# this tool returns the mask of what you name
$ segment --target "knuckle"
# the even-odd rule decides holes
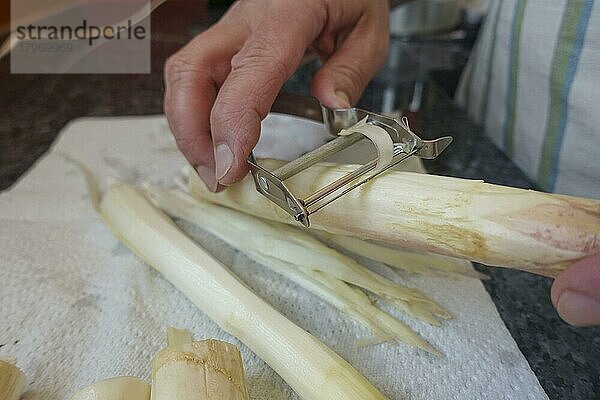
[[[242,108],[250,108],[260,115],[264,116],[270,107],[272,101],[271,94],[279,91],[281,86],[291,73],[283,57],[274,52],[270,52],[266,45],[254,45],[242,54],[241,53],[232,58],[230,78],[247,83],[240,86],[240,88],[229,88],[229,101],[222,106],[227,110],[234,106],[238,111]],[[243,103],[243,107],[238,103]]]
[[[235,73],[240,72],[248,73],[254,75],[273,76],[281,80],[285,80],[294,71],[290,71],[285,55],[278,52],[276,48],[263,39],[252,40],[252,44],[232,58],[231,63],[231,71]]]
[[[234,102],[226,100],[216,101],[211,114],[211,125],[217,134],[228,135],[235,135],[239,131],[242,124],[242,117],[245,111],[245,109]]]

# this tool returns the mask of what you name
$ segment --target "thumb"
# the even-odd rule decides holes
[[[359,23],[342,44],[317,72],[313,78],[311,90],[314,96],[324,105],[331,108],[346,108],[356,103],[369,82],[385,62],[387,56],[389,37],[387,22],[375,21],[370,21],[368,26],[364,26],[365,20]]]
[[[600,255],[595,255],[574,263],[570,268],[558,275],[552,287],[551,294],[552,301],[562,319],[571,325],[580,326],[593,326],[600,325]]]

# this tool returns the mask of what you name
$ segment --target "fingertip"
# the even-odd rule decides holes
[[[246,166],[244,161],[243,165],[239,165],[225,176],[218,180],[219,185],[225,188],[231,186],[244,179],[249,172],[249,168]]]
[[[576,262],[566,270],[559,274],[552,286],[550,296],[553,304],[562,319],[569,324],[577,326],[590,326],[600,324],[600,255],[595,255]]]
[[[353,103],[350,96],[347,91],[342,88],[337,87],[336,83],[333,79],[329,77],[327,71],[325,71],[316,74],[311,84],[311,91],[313,96],[318,99],[320,103],[329,108],[334,109],[349,108]]]
[[[219,185],[225,186],[230,186],[242,180],[247,174],[249,170],[247,163],[247,159],[250,149],[246,154],[245,146],[235,148],[235,150],[226,143],[219,143],[215,148],[216,177]]]
[[[557,304],[557,311],[562,319],[571,325],[579,327],[587,327],[600,325],[600,301],[586,294],[570,290],[566,290],[561,295]]]
[[[211,124],[214,147],[215,169],[217,180],[221,185],[229,186],[243,179],[248,172],[247,158],[258,141],[260,134],[261,116],[255,109],[249,108],[247,103],[237,99],[244,98],[234,93],[227,93],[222,90],[211,112]]]
[[[238,156],[239,162],[236,162],[236,157],[227,143],[219,143],[215,148],[216,176],[220,185],[229,186],[244,178],[248,171],[245,161],[247,157],[244,153]]]

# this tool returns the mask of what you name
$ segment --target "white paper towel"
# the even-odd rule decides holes
[[[67,398],[78,389],[100,379],[118,375],[134,375],[149,380],[151,358],[164,344],[165,329],[170,326],[189,328],[197,338],[219,338],[240,346],[245,365],[250,395],[254,399],[295,399],[295,394],[270,368],[241,343],[221,330],[171,285],[118,242],[96,216],[90,204],[84,179],[79,171],[57,153],[61,152],[86,163],[100,178],[110,176],[133,183],[144,181],[169,186],[185,161],[176,149],[164,117],[150,117],[84,119],[75,121],[66,127],[51,151],[9,191],[0,195],[0,356],[15,358],[28,377],[29,387],[26,399],[58,400]],[[403,282],[419,288],[449,309],[456,317],[437,328],[399,316],[446,355],[440,359],[402,344],[385,344],[364,348],[355,346],[355,339],[369,333],[353,320],[267,269],[256,264],[218,240],[189,225],[181,224],[185,230],[232,269],[262,297],[293,321],[325,342],[360,371],[390,399],[548,399],[501,320],[489,296],[479,281],[467,278],[450,281],[439,278],[403,276]],[[290,159],[321,143],[325,137],[320,125],[286,116],[270,116],[264,124],[259,156],[284,154]],[[390,274],[386,267],[367,262],[373,269]]]

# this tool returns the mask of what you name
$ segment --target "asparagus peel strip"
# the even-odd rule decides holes
[[[354,237],[330,234],[322,231],[310,230],[315,236],[327,242],[340,247],[350,252],[358,255],[387,265],[391,267],[411,273],[424,275],[461,276],[470,277],[480,279],[487,279],[488,276],[472,269],[470,262],[460,259],[429,253],[422,253],[412,250],[407,249],[395,248],[372,242],[365,241]]]
[[[114,234],[133,251],[159,272],[222,328],[242,341],[269,365],[303,398],[309,400],[332,399],[384,399],[385,397],[348,363],[317,339],[290,321],[257,296],[223,265],[182,233],[172,220],[151,204],[140,191],[128,186],[117,186],[108,190],[100,204],[101,215]]]
[[[311,217],[312,227],[337,235],[354,236],[408,248],[470,260],[493,266],[510,267],[548,276],[554,276],[582,257],[600,253],[600,201],[546,193],[488,184],[481,181],[397,171],[388,171],[383,175],[343,196]],[[288,214],[258,193],[250,176],[221,193],[209,192],[196,173],[188,169],[189,187],[193,196],[258,216],[290,224],[297,224]],[[357,166],[319,163],[285,181],[292,192],[302,197],[356,169]],[[260,162],[272,171],[282,162],[264,160]]]
[[[377,163],[373,172],[373,173],[381,171],[382,169],[392,161],[393,155],[393,142],[391,136],[382,128],[367,123],[368,116],[363,118],[363,119],[347,129],[343,129],[337,134],[341,136],[347,136],[357,132],[362,134],[372,142],[377,152]]]

